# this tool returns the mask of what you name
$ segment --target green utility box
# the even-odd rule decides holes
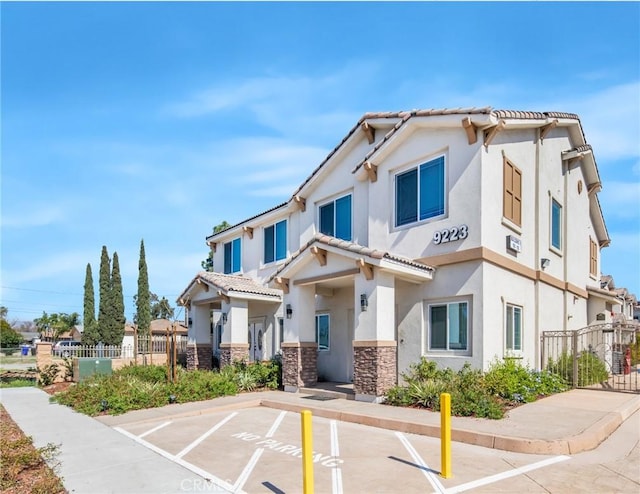
[[[112,371],[112,360],[108,358],[94,358],[83,357],[79,358],[75,358],[73,364],[73,376],[75,382],[80,382],[95,374],[111,375]]]

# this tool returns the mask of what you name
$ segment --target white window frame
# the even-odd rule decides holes
[[[275,222],[267,226],[262,228],[263,240],[263,245],[262,258],[263,265],[268,265],[277,263],[286,259],[288,255],[288,240],[289,234],[288,229],[289,223],[286,218]],[[277,257],[277,231],[276,226],[281,223],[285,223],[285,250],[284,257],[280,258]],[[266,230],[273,227],[273,249],[274,259],[271,261],[267,261],[264,256],[265,252],[266,242]]]
[[[468,356],[472,356],[472,299],[468,297],[457,298],[455,297],[446,299],[425,301],[423,314],[424,320],[426,354],[443,355]],[[460,304],[465,303],[467,308],[466,315],[466,349],[453,349],[449,348],[449,306],[452,304]],[[447,348],[431,348],[431,308],[435,306],[443,306],[444,304],[447,308],[447,321],[446,344]]]
[[[504,342],[505,352],[510,355],[518,355],[522,354],[524,345],[523,341],[524,329],[523,313],[524,311],[521,305],[510,303],[505,303],[505,310],[504,335],[505,339]],[[517,309],[520,314],[520,348],[515,348],[515,313]],[[512,344],[510,349],[508,344],[509,338],[509,322],[511,318],[511,333],[512,332],[511,338]],[[511,317],[509,314],[509,309],[511,309]]]
[[[353,241],[354,235],[354,198],[353,191],[347,191],[349,192],[342,193],[317,204],[317,217],[316,224],[318,233],[321,233],[321,208],[330,204],[333,203],[333,237],[340,238],[336,236],[337,224],[336,202],[339,200],[350,196],[351,200],[350,209],[350,239],[344,241]]]
[[[393,178],[391,185],[392,189],[391,196],[393,203],[392,208],[392,216],[390,224],[394,230],[400,230],[414,227],[418,225],[440,220],[448,216],[448,198],[449,194],[448,181],[448,157],[446,153],[438,153],[428,158],[399,169],[393,171]],[[438,215],[422,219],[419,218],[420,180],[420,167],[423,165],[442,157],[444,163],[443,176],[443,213]],[[417,220],[399,225],[396,224],[397,216],[397,177],[413,170],[417,170],[417,198],[418,202],[417,206],[418,214]]]
[[[331,318],[330,313],[326,312],[319,312],[321,313],[316,313],[315,318],[315,331],[317,347],[317,351],[330,351],[331,345]],[[327,344],[326,348],[321,348],[320,345],[318,318],[325,316],[328,318]]]
[[[559,255],[563,255],[562,254],[564,243],[564,207],[562,203],[558,200],[552,196],[550,196],[549,207],[549,249]],[[553,218],[553,206],[555,202],[560,208],[559,223],[559,247],[554,246],[553,241],[553,229],[554,225]]]

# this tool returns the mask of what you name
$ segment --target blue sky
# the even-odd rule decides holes
[[[151,290],[174,301],[199,269],[208,252],[204,239],[221,220],[235,223],[284,201],[365,112],[469,106],[578,113],[595,154],[604,186],[600,198],[612,243],[603,253],[602,270],[640,297],[640,3],[625,3],[367,3],[1,3],[2,198],[1,304],[9,308],[9,319],[29,320],[50,312],[82,312],[85,267],[90,262],[97,283],[101,246],[119,254],[128,319],[134,315],[139,243],[144,238]]]

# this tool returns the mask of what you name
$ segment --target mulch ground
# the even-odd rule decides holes
[[[40,451],[34,447],[31,438],[25,435],[2,406],[0,404],[0,491],[4,494],[22,494],[26,493],[43,494],[67,494],[60,479],[44,460]],[[55,453],[54,451],[52,460],[55,461]]]

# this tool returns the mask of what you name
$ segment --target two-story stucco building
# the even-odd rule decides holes
[[[595,159],[577,115],[557,112],[500,111],[485,108],[365,114],[286,202],[206,238],[213,254],[213,272],[199,272],[177,301],[189,309],[190,367],[210,367],[213,353],[223,366],[237,358],[264,359],[282,351],[286,390],[312,385],[318,380],[353,382],[357,399],[379,399],[409,365],[424,356],[444,366],[459,368],[466,362],[484,369],[496,358],[519,356],[532,367],[540,367],[540,335],[543,330],[579,329],[593,322],[600,299],[600,250],[610,242],[597,195],[601,186]]]

